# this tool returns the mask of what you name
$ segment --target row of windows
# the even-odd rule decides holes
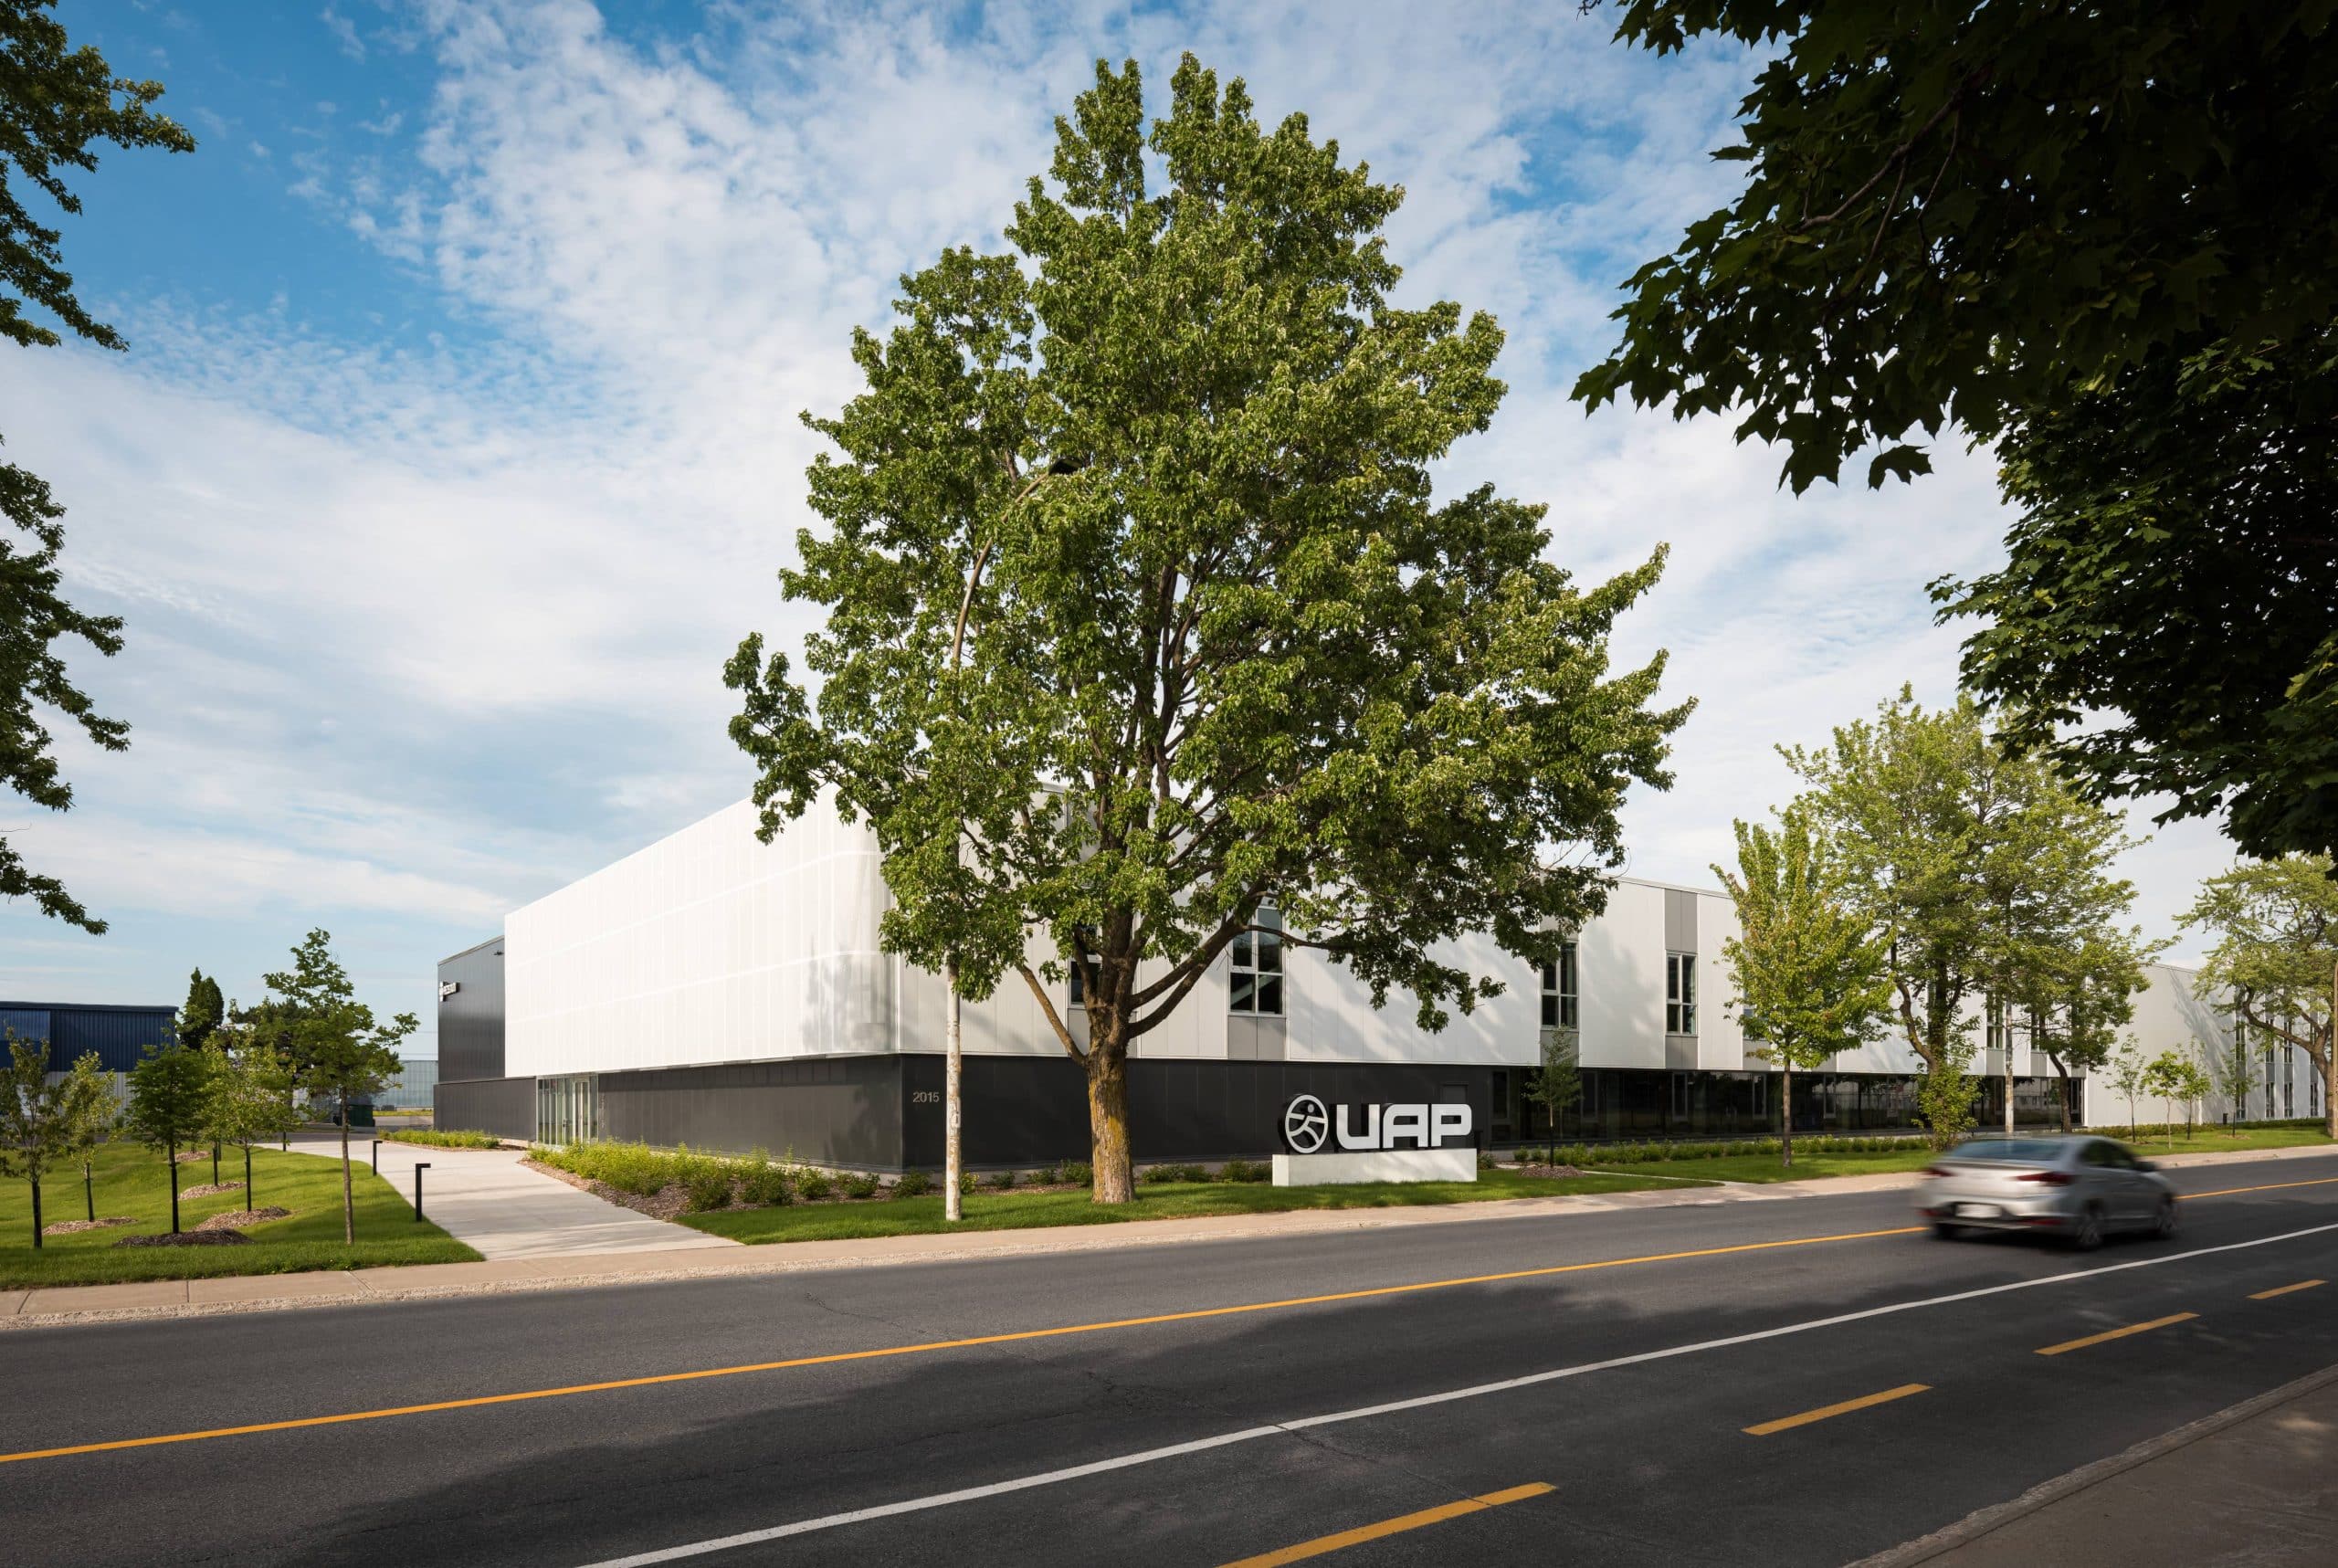
[[[1270,905],[1259,908],[1252,929],[1237,934],[1230,945],[1229,1012],[1248,1016],[1281,1016],[1284,1013],[1283,943],[1280,912]],[[1580,984],[1577,944],[1564,942],[1556,960],[1541,964],[1540,1023],[1544,1029],[1580,1027]],[[1667,1033],[1690,1036],[1696,1033],[1695,954],[1676,952],[1667,954]],[[1085,1000],[1081,971],[1075,963],[1069,974],[1069,1001],[1076,1005]]]

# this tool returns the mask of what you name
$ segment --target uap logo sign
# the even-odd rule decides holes
[[[1448,1138],[1469,1139],[1473,1130],[1472,1108],[1466,1104],[1340,1104],[1335,1112],[1314,1095],[1301,1094],[1290,1100],[1283,1114],[1283,1139],[1292,1152],[1303,1155],[1322,1152],[1331,1144],[1343,1152],[1442,1148]]]

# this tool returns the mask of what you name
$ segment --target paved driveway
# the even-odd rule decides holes
[[[384,1142],[379,1147],[379,1170],[403,1194],[412,1195],[414,1163],[425,1162],[423,1203],[426,1216],[490,1259],[738,1247],[737,1243],[632,1212],[521,1165],[522,1154],[517,1151],[439,1149]],[[296,1152],[339,1155],[338,1137],[311,1133],[293,1140]],[[352,1158],[371,1160],[371,1138],[352,1133]]]

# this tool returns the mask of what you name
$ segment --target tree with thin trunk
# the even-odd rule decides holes
[[[2275,860],[2245,863],[2207,881],[2182,924],[2213,937],[2214,943],[2196,979],[2196,994],[2228,1005],[2257,1037],[2300,1048],[2320,1079],[2328,1130],[2338,1138],[2338,1098],[2333,1098],[2333,997],[2338,995],[2338,876],[2328,855],[2290,855]]]
[[[2131,1139],[2136,1135],[2135,1097],[2143,1090],[2147,1067],[2134,1040],[2130,1037],[2122,1041],[2112,1062],[2111,1081],[2125,1100],[2129,1112],[2129,1129]]]
[[[94,1150],[114,1138],[121,1121],[122,1106],[114,1089],[112,1076],[103,1070],[100,1057],[90,1051],[76,1062],[73,1072],[86,1072],[93,1081],[89,1089],[78,1091],[68,1101],[68,1126],[66,1142],[68,1157],[78,1162],[84,1180],[85,1218],[94,1223]]]
[[[1545,1115],[1550,1147],[1549,1164],[1555,1168],[1558,1125],[1561,1113],[1576,1106],[1581,1098],[1582,1083],[1579,1061],[1580,1041],[1578,1029],[1553,1028],[1543,1031],[1538,1073],[1526,1088],[1526,1098],[1541,1106]]]
[[[2120,1033],[2133,1019],[2135,996],[2148,985],[2143,968],[2159,948],[2143,942],[2138,931],[2105,925],[2072,945],[2024,970],[2014,995],[2027,1014],[2033,1044],[2048,1055],[2058,1074],[2061,1131],[2071,1131],[2072,1079],[2102,1072],[2109,1066]]]
[[[253,1145],[288,1135],[300,1121],[295,1103],[295,1076],[278,1052],[251,1028],[230,1024],[220,1026],[205,1048],[213,1058],[205,1107],[205,1133],[216,1144],[240,1149],[244,1165],[245,1209],[257,1209],[252,1157]]]
[[[94,1097],[111,1100],[95,1053],[85,1054],[70,1069],[51,1080],[47,1069],[49,1043],[19,1038],[11,1029],[4,1034],[9,1059],[0,1066],[0,1177],[26,1180],[30,1186],[32,1244],[37,1250],[43,1246],[43,1179],[53,1168],[72,1159],[77,1140],[93,1118],[88,1102]]]
[[[1892,994],[1884,966],[1890,937],[1849,900],[1835,849],[1806,810],[1790,805],[1775,827],[1736,821],[1737,868],[1711,868],[1732,898],[1741,932],[1722,943],[1737,991],[1734,1007],[1745,1035],[1781,1071],[1782,1165],[1792,1165],[1792,1079],[1795,1069],[1817,1070],[1841,1050],[1853,1048],[1884,1030]]]
[[[2260,1080],[2243,1032],[2238,1029],[2211,1070],[2215,1091],[2227,1100],[2231,1107],[2230,1120],[2237,1124],[2248,1119],[2247,1100],[2258,1088]]]
[[[812,427],[834,446],[810,468],[810,503],[827,526],[801,533],[784,591],[827,612],[804,647],[817,699],[752,636],[724,670],[743,702],[730,732],[752,758],[766,840],[817,801],[872,828],[891,896],[883,942],[928,970],[953,962],[966,1000],[1018,977],[1086,1082],[1096,1201],[1131,1200],[1127,1058],[1279,910],[1289,945],[1348,966],[1380,1004],[1402,990],[1429,1031],[1502,986],[1453,961],[1452,939],[1479,930],[1529,964],[1555,959],[1562,936],[1600,911],[1621,857],[1620,802],[1634,781],[1664,788],[1668,738],[1688,709],[1653,707],[1663,662],[1612,672],[1609,628],[1655,583],[1662,555],[1587,589],[1549,561],[1543,507],[1460,481],[1440,500],[1431,472],[1498,409],[1500,327],[1449,302],[1399,309],[1382,227],[1403,197],[1290,118],[1262,129],[1247,91],[1186,58],[1173,79],[1171,112],[1147,126],[1136,66],[1098,71],[1058,129],[1049,179],[1030,182],[999,255],[955,249],[904,280],[890,333],[854,337],[866,390]],[[1064,986],[1077,971],[1086,1029],[1068,1016]]]
[[[201,1052],[174,1042],[147,1046],[142,1061],[130,1074],[131,1092],[122,1121],[127,1132],[148,1148],[165,1153],[171,1188],[171,1233],[181,1231],[178,1154],[180,1148],[192,1145],[201,1137],[208,1084],[208,1060]]]
[[[293,951],[293,968],[264,975],[265,984],[287,1004],[300,1085],[334,1100],[339,1122],[345,1242],[354,1243],[353,1185],[349,1146],[350,1107],[354,1100],[384,1089],[402,1069],[397,1047],[419,1026],[414,1014],[399,1014],[389,1024],[377,1024],[369,1007],[357,1001],[346,971],[331,952],[329,932],[314,928]]]
[[[2197,1068],[2180,1052],[2169,1050],[2161,1052],[2143,1067],[2139,1087],[2146,1095],[2162,1099],[2165,1121],[2163,1131],[2167,1149],[2174,1150],[2174,1113],[2178,1100],[2187,1100],[2196,1083]]]

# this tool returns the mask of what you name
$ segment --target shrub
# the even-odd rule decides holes
[[[1063,1180],[1060,1164],[1051,1164],[1034,1171],[1029,1177],[1033,1184],[1041,1185],[1059,1184]]]
[[[1087,1162],[1074,1162],[1064,1163],[1059,1168],[1059,1181],[1079,1186],[1092,1185],[1093,1178],[1092,1167]]]
[[[1003,1169],[993,1173],[990,1179],[994,1188],[1000,1191],[1011,1190],[1016,1184],[1016,1173],[1011,1169]]]
[[[842,1177],[839,1184],[840,1189],[847,1198],[864,1199],[871,1197],[878,1192],[879,1185],[878,1178],[870,1173],[852,1173]]]
[[[382,1134],[382,1140],[438,1148],[487,1149],[500,1148],[501,1142],[496,1135],[479,1131],[459,1130],[415,1130],[392,1131]]]
[[[1156,1165],[1143,1171],[1140,1179],[1146,1184],[1164,1184],[1177,1183],[1206,1183],[1212,1178],[1206,1168],[1195,1163]]]
[[[1220,1173],[1220,1180],[1228,1183],[1250,1184],[1269,1182],[1271,1178],[1271,1167],[1269,1163],[1237,1158],[1226,1162]]]
[[[973,1173],[962,1171],[959,1184],[961,1194],[970,1194],[975,1191],[976,1180]]]
[[[693,1168],[683,1182],[689,1209],[694,1213],[728,1207],[732,1200],[734,1180],[730,1172],[719,1166]]]
[[[892,1185],[890,1195],[895,1199],[908,1198],[924,1194],[933,1184],[925,1172],[911,1170],[904,1172]]]
[[[772,1164],[767,1160],[750,1164],[740,1183],[741,1197],[749,1205],[769,1206],[785,1205],[791,1201],[793,1194],[788,1173],[785,1167]]]
[[[799,1194],[807,1200],[819,1200],[828,1196],[834,1185],[830,1178],[824,1173],[806,1170],[796,1176],[795,1184]]]

